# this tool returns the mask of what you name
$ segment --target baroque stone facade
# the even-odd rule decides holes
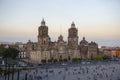
[[[44,20],[44,18],[41,22],[41,24],[38,29],[38,42],[31,42],[30,39],[27,43],[27,58],[28,56],[31,61],[31,62],[36,63],[41,63],[41,60],[56,59],[66,59],[71,60],[73,58],[77,58],[86,59],[91,58],[97,55],[98,51],[98,44],[94,42],[88,43],[85,39],[85,37],[83,37],[83,40],[78,44],[79,39],[78,34],[78,30],[75,26],[74,22],[72,22],[71,26],[68,30],[68,42],[65,42],[62,35],[59,36],[57,41],[53,42],[52,42],[50,37],[48,33],[48,26],[46,26],[46,24]]]

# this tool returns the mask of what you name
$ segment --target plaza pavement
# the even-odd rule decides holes
[[[95,62],[87,63],[88,62],[81,63],[77,63],[65,64],[61,64],[45,65],[41,67],[36,67],[35,69],[27,71],[20,71],[20,79],[18,80],[25,80],[25,74],[27,74],[27,80],[120,80],[120,62],[112,61],[108,62],[97,62],[93,63]],[[17,80],[17,73],[15,73],[14,80]],[[0,76],[0,80],[5,80],[3,75],[1,78]],[[11,76],[10,74],[10,79],[8,80],[11,80]]]

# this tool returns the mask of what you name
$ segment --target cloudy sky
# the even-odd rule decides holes
[[[72,22],[73,21],[74,21],[79,31],[79,40],[82,40],[82,37],[85,36],[87,41],[96,41],[99,45],[114,46],[120,46],[120,0],[0,0],[0,41],[11,42],[17,42],[15,41],[23,42],[27,42],[29,38],[30,39],[33,41],[37,41],[38,29],[38,28],[40,25],[42,18],[44,18],[46,22],[46,24],[49,28],[49,34],[52,40],[52,41],[57,40],[58,37],[61,33],[64,37],[64,40],[67,40],[68,31],[68,27],[69,29]]]

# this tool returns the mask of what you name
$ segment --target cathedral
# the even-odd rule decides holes
[[[38,28],[38,42],[33,42],[29,40],[27,43],[27,56],[33,64],[34,63],[41,63],[42,60],[44,60],[48,61],[50,59],[57,59],[57,60],[61,59],[65,59],[70,60],[74,58],[85,59],[90,59],[98,54],[98,44],[94,42],[90,42],[90,43],[85,40],[85,37],[82,38],[84,39],[79,42],[78,29],[76,27],[74,22],[72,22],[71,26],[68,30],[68,40],[69,41],[65,42],[62,35],[59,36],[57,41],[53,42],[52,42],[50,37],[48,33],[48,25],[47,27],[45,20],[44,22],[44,18],[41,22],[41,24]]]

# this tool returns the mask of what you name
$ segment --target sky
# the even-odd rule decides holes
[[[26,42],[30,39],[31,41],[36,42],[37,40],[38,31],[38,27],[40,26],[42,18],[46,21],[46,25],[48,26],[49,30],[49,35],[53,41],[57,40],[59,35],[62,34],[64,38],[65,41],[67,41],[68,32],[68,28],[70,28],[73,21],[78,29],[79,41],[81,41],[83,36],[86,37],[87,42],[94,41],[98,43],[98,45],[105,46],[120,46],[120,0],[0,0],[0,41],[5,42]]]

